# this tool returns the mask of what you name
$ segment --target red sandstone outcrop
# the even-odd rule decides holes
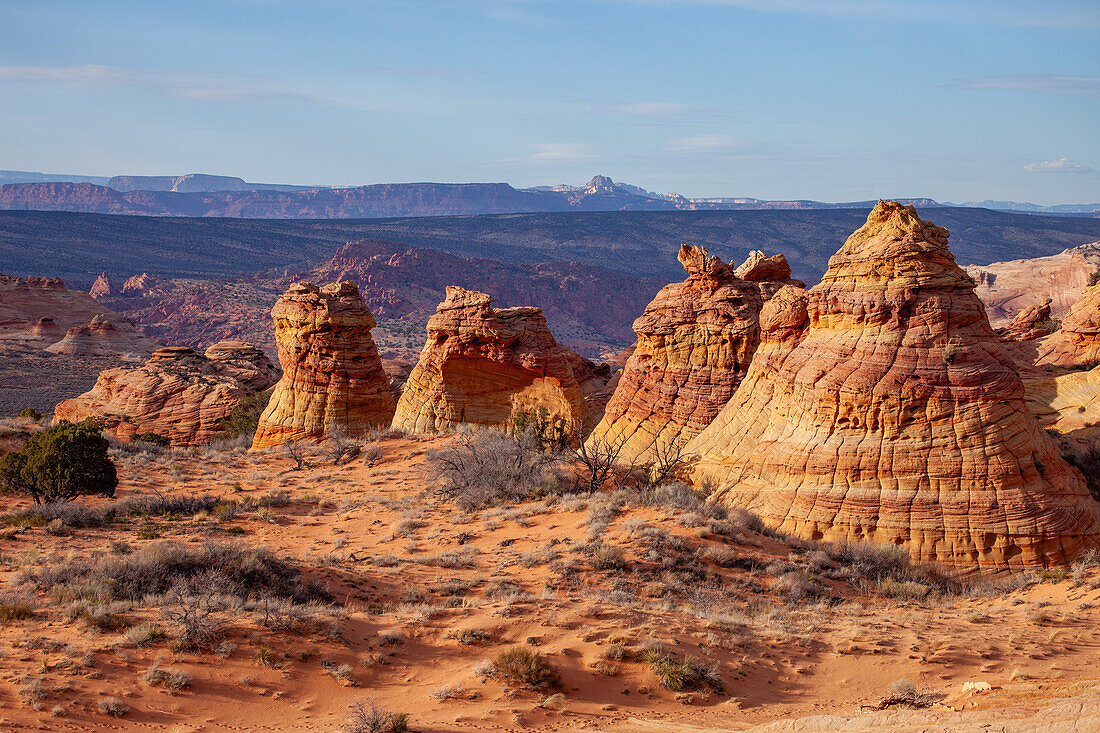
[[[461,425],[510,426],[518,412],[534,413],[544,407],[551,417],[563,419],[574,432],[597,418],[607,397],[603,391],[611,373],[556,342],[539,307],[492,308],[490,295],[451,286],[427,326],[427,341],[399,399],[392,427],[419,433],[449,431]]]
[[[143,294],[165,281],[164,277],[147,273],[140,273],[142,274],[132,276],[126,280],[122,287],[121,291],[123,295],[138,295]]]
[[[340,282],[319,287],[307,282],[299,282],[290,286],[272,309],[278,351],[283,373],[260,420],[252,448],[257,449],[301,439],[319,440],[337,430],[353,435],[361,434],[371,428],[390,424],[395,406],[389,383],[370,332],[376,323],[353,282]]]
[[[1044,298],[1039,304],[1029,306],[1022,311],[1003,329],[998,329],[997,333],[1007,340],[1014,341],[1024,341],[1049,335],[1051,331],[1043,326],[1051,323],[1051,298]]]
[[[971,568],[1018,568],[1063,563],[1100,541],[1100,506],[1090,496],[1081,475],[1062,460],[1054,443],[1026,409],[1023,383],[1010,356],[990,327],[972,280],[956,265],[947,245],[947,230],[921,220],[912,206],[882,201],[833,258],[821,283],[807,292],[804,315],[798,298],[774,299],[761,315],[764,341],[743,383],[712,424],[687,446],[698,459],[694,479],[717,487],[712,499],[758,512],[767,525],[811,539],[865,541],[906,546],[912,558]]]
[[[1039,365],[1076,366],[1094,365],[1100,361],[1100,284],[1085,288],[1082,295],[1066,313],[1062,320],[1060,329],[1040,342],[1035,363]]]
[[[975,291],[985,305],[989,319],[994,326],[1005,326],[1019,313],[1049,298],[1052,317],[1060,319],[1080,297],[1100,269],[1100,241],[1068,249],[1058,254],[1050,256],[993,263],[989,265],[971,265],[964,268],[977,284]]]
[[[157,344],[140,333],[132,322],[101,304],[84,292],[67,290],[60,278],[19,278],[0,275],[0,344],[20,344],[57,353],[88,356],[131,356],[136,353],[142,359],[157,348]]]
[[[760,339],[759,315],[764,302],[785,284],[800,284],[790,279],[791,271],[782,254],[769,258],[756,251],[736,270],[702,248],[684,245],[678,256],[689,277],[684,281],[665,286],[632,326],[638,339],[603,417],[588,440],[617,447],[621,462],[647,464],[673,444],[683,445],[708,425],[730,398],[747,371]]]
[[[107,429],[123,440],[135,433],[153,432],[170,438],[175,445],[192,445],[207,442],[223,430],[221,422],[245,397],[270,387],[278,378],[277,370],[263,352],[250,345],[237,342],[222,342],[212,345],[203,357],[186,347],[167,347],[159,349],[142,365],[134,367],[119,367],[102,372],[91,391],[60,403],[55,410],[54,423],[64,420],[78,421],[88,418],[102,419]]]
[[[119,289],[110,278],[108,272],[102,272],[94,282],[89,291],[89,295],[96,299],[118,295]]]

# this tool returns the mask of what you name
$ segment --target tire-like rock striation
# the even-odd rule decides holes
[[[158,349],[143,365],[118,367],[102,372],[91,391],[60,403],[55,408],[54,423],[64,420],[75,422],[90,418],[103,419],[105,428],[123,440],[135,433],[153,432],[170,438],[175,445],[193,445],[207,442],[224,430],[221,423],[245,397],[267,389],[278,380],[278,371],[263,352],[251,345],[238,342],[220,342],[211,346],[203,356],[186,347],[167,347]]]
[[[807,292],[804,307],[796,297],[776,296],[761,315],[764,343],[739,389],[714,422],[686,447],[698,459],[693,479],[714,486],[713,500],[754,510],[770,526],[811,539],[905,545],[914,560],[935,561],[964,568],[1019,568],[1065,563],[1100,538],[1100,505],[1089,496],[1083,477],[1060,458],[1055,445],[1026,408],[1023,384],[1010,355],[991,329],[971,279],[956,265],[947,245],[948,231],[920,219],[913,207],[882,201],[833,258],[821,283]]]
[[[299,282],[290,286],[272,309],[279,359],[283,373],[260,419],[252,448],[258,449],[296,440],[322,440],[334,430],[357,436],[374,427],[388,426],[393,416],[395,404],[381,360],[370,333],[376,322],[353,282],[338,282],[319,287],[308,282]]]
[[[682,245],[678,258],[689,276],[685,281],[665,286],[632,325],[638,338],[602,419],[589,436],[590,443],[614,447],[623,463],[649,464],[660,455],[676,450],[706,427],[729,400],[748,369],[760,339],[759,313],[766,300],[785,285],[803,285],[790,279],[791,270],[782,254],[768,258],[757,250],[736,270],[700,247]]]
[[[1044,298],[1040,303],[1029,306],[1014,317],[1008,326],[997,330],[997,334],[1010,341],[1025,341],[1049,335],[1050,329],[1043,327],[1050,322],[1052,299]]]
[[[608,397],[602,391],[611,375],[609,368],[597,365],[556,342],[539,307],[492,308],[490,295],[448,285],[446,298],[428,320],[426,343],[400,397],[392,427],[418,433],[447,432],[464,424],[509,427],[518,413],[535,414],[543,407],[551,418],[564,420],[571,431],[581,430],[587,421],[596,419]]]

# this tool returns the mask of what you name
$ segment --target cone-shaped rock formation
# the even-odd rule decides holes
[[[270,387],[278,378],[277,370],[263,352],[253,346],[239,342],[220,342],[211,346],[203,357],[186,347],[167,347],[159,349],[142,365],[134,367],[118,367],[102,372],[91,391],[60,403],[55,410],[55,422],[66,420],[75,422],[88,418],[103,419],[106,429],[123,439],[135,433],[151,432],[170,438],[175,445],[192,445],[206,442],[223,430],[220,423],[245,397]]]
[[[418,433],[448,431],[462,424],[509,426],[518,412],[535,413],[543,407],[551,417],[564,420],[571,430],[580,429],[593,413],[597,417],[606,399],[599,394],[611,373],[556,342],[539,307],[493,308],[489,295],[449,285],[445,299],[427,323],[427,341],[401,395],[392,426]]]
[[[1038,349],[1037,364],[1049,364],[1063,366],[1075,366],[1094,365],[1100,361],[1100,283],[1086,288],[1083,294],[1069,309],[1062,320],[1061,328],[1042,341]]]
[[[708,425],[730,398],[747,371],[760,339],[759,315],[764,302],[785,284],[793,283],[790,268],[782,254],[769,258],[757,251],[736,271],[702,248],[684,244],[678,257],[688,274],[687,280],[665,286],[633,324],[638,339],[600,424],[596,426],[588,440],[619,447],[619,459],[624,462],[648,463],[674,443],[683,444]]]
[[[762,317],[765,343],[737,392],[713,423],[686,448],[700,459],[694,478],[716,485],[715,500],[756,511],[768,525],[808,538],[902,544],[913,558],[968,567],[1024,567],[1066,562],[1084,547],[1096,545],[1100,528],[1100,507],[1089,495],[1081,475],[1064,462],[1024,404],[1024,387],[1011,359],[991,329],[971,279],[956,265],[947,247],[947,230],[921,220],[912,206],[882,201],[833,258],[821,283],[807,292],[805,314],[794,298],[775,298]]]
[[[395,404],[381,360],[370,333],[376,322],[353,282],[341,282],[318,287],[306,281],[290,285],[272,309],[279,360],[284,373],[260,419],[252,448],[258,449],[298,439],[321,440],[335,429],[356,436],[373,427],[388,425],[393,416]]]

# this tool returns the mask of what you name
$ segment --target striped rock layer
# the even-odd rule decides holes
[[[376,322],[353,282],[334,283],[319,287],[307,282],[299,282],[290,286],[272,309],[278,353],[283,373],[259,421],[252,448],[259,449],[295,440],[321,440],[334,431],[358,436],[373,427],[387,426],[392,418],[395,404],[381,360],[370,333]]]
[[[102,419],[106,429],[121,439],[127,439],[131,434],[151,432],[170,438],[175,445],[193,445],[207,442],[224,430],[221,421],[248,396],[270,388],[278,378],[277,370],[263,352],[252,345],[224,340],[213,345],[201,356],[185,346],[159,348],[143,365],[118,367],[102,372],[91,390],[80,396],[61,402],[55,409],[54,423],[64,420],[76,422],[89,418]]]
[[[580,428],[591,414],[603,409],[599,392],[610,373],[556,342],[539,307],[492,308],[490,295],[448,285],[446,298],[428,320],[426,343],[406,383],[394,416],[393,427],[419,433],[446,432],[463,424],[510,427],[517,412],[536,413],[543,407],[550,416],[563,419],[572,431]]]
[[[646,465],[675,444],[682,446],[710,423],[733,394],[748,369],[760,339],[759,314],[766,300],[778,289],[792,282],[790,268],[782,254],[768,258],[756,251],[736,270],[700,247],[682,245],[678,258],[689,276],[685,281],[665,286],[632,325],[638,339],[602,419],[589,436],[590,445],[600,443],[618,448],[620,461]]]
[[[1064,563],[1100,538],[1100,505],[1089,496],[1082,476],[1059,456],[1055,445],[1027,409],[1022,382],[1013,361],[991,329],[971,279],[956,265],[947,245],[948,231],[920,219],[913,207],[882,201],[831,260],[825,278],[802,299],[788,293],[775,297],[761,314],[763,343],[743,383],[713,423],[686,447],[698,459],[694,479],[714,486],[713,500],[752,509],[770,526],[811,539],[858,541],[904,545],[914,560],[935,561],[969,569],[1028,567]]]
[[[1039,343],[1036,365],[1045,364],[1070,367],[1095,366],[1100,360],[1100,283],[1086,288],[1081,296],[1069,309],[1063,317],[1060,329]]]

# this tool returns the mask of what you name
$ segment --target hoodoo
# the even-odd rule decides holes
[[[203,444],[224,430],[220,422],[249,395],[269,388],[278,378],[277,370],[263,352],[251,345],[238,342],[218,342],[201,355],[186,347],[167,347],[159,349],[141,366],[112,368],[101,373],[93,389],[84,394],[60,403],[55,410],[55,422],[66,420],[76,422],[89,418],[102,419],[106,429],[123,439],[135,433],[154,433],[170,438],[175,445]]]
[[[307,282],[298,282],[289,287],[272,309],[279,359],[283,373],[260,420],[252,447],[258,449],[298,439],[320,440],[336,429],[356,436],[373,427],[388,425],[393,416],[394,402],[389,383],[370,332],[377,324],[353,282],[338,282],[319,287]]]
[[[493,308],[488,294],[448,286],[447,295],[427,324],[427,341],[401,395],[392,426],[419,433],[446,431],[464,424],[508,427],[519,412],[534,413],[543,407],[551,417],[563,420],[571,430],[580,429],[592,415],[598,415],[604,401],[599,394],[611,372],[556,342],[539,307]]]
[[[704,429],[728,401],[746,373],[760,339],[759,315],[764,302],[785,285],[802,283],[790,279],[791,269],[782,255],[767,257],[757,250],[736,270],[702,248],[683,244],[678,256],[689,277],[685,281],[665,286],[632,325],[638,340],[601,422],[595,428],[588,440],[616,446],[621,462],[647,463],[678,441],[681,445]]]
[[[1090,496],[1081,475],[1061,458],[1055,446],[1026,408],[1022,382],[1013,361],[990,326],[972,280],[956,264],[947,246],[948,231],[920,219],[913,207],[882,201],[832,259],[821,283],[807,292],[804,307],[795,296],[777,296],[761,316],[765,343],[736,393],[712,424],[688,445],[688,452],[699,457],[694,479],[715,486],[714,500],[751,509],[769,525],[811,539],[863,541],[906,545],[912,558],[971,568],[1028,567],[1064,563],[1100,538],[1100,505]]]

